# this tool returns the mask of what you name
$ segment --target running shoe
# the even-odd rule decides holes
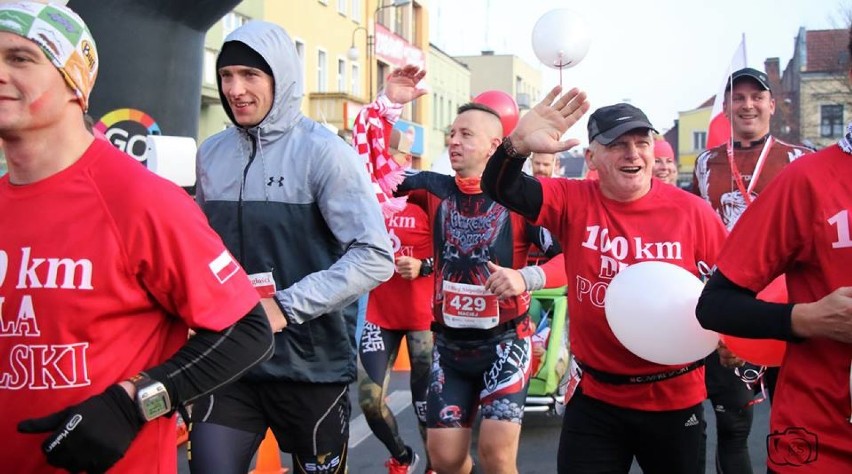
[[[384,464],[388,469],[388,474],[410,474],[415,472],[415,469],[419,461],[419,457],[416,453],[412,453],[412,460],[410,464],[402,464],[394,458],[392,457]]]

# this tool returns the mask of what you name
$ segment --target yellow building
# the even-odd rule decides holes
[[[706,148],[708,128],[713,105],[712,99],[698,108],[678,113],[678,140],[679,174],[682,179],[691,179],[697,156]]]
[[[252,19],[261,19],[281,25],[293,39],[302,61],[305,96],[301,112],[346,136],[360,108],[373,99],[381,88],[385,76],[394,68],[406,63],[415,63],[425,66],[425,51],[428,44],[428,15],[423,0],[245,0],[207,32],[203,95],[199,135],[200,141],[230,124],[220,105],[215,79],[215,59],[224,37],[233,29]],[[407,107],[398,126],[403,132],[411,128],[416,138],[412,153],[422,154],[426,144],[425,130],[420,124],[428,122],[429,108],[422,103]]]
[[[431,90],[427,96],[431,104],[431,119],[427,125],[428,142],[424,156],[423,168],[428,170],[433,162],[445,148],[444,135],[454,120],[458,107],[471,100],[471,73],[467,66],[448,55],[434,45],[430,45],[427,61],[429,67],[427,81]]]
[[[264,0],[244,0],[232,11],[227,14],[209,29],[205,38],[205,47],[202,78],[202,96],[199,122],[198,143],[232,124],[222,108],[217,87],[215,62],[225,36],[235,29],[252,19],[262,19],[264,10]]]
[[[474,97],[484,91],[493,90],[498,90],[508,93],[514,97],[520,109],[525,110],[531,108],[534,100],[538,99],[541,89],[542,79],[541,72],[518,57],[513,55],[496,55],[491,51],[484,51],[480,56],[455,56],[456,60],[467,65],[471,72],[471,93]]]

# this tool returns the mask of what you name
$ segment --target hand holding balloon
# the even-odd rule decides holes
[[[557,86],[539,103],[522,117],[517,126],[510,136],[511,143],[522,156],[531,152],[544,153],[558,153],[569,149],[579,144],[579,140],[575,139],[560,141],[561,136],[582,117],[589,109],[590,105],[587,100],[585,93],[575,88],[560,96],[561,87]]]

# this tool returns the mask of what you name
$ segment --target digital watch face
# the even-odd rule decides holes
[[[158,383],[155,385],[143,388],[138,393],[139,406],[143,417],[149,421],[165,414],[171,410],[168,394],[165,388],[162,384]]]

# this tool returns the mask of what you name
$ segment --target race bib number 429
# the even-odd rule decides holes
[[[448,327],[461,328],[489,329],[495,327],[499,321],[499,306],[497,296],[487,292],[483,286],[443,281],[443,310],[444,322]]]

